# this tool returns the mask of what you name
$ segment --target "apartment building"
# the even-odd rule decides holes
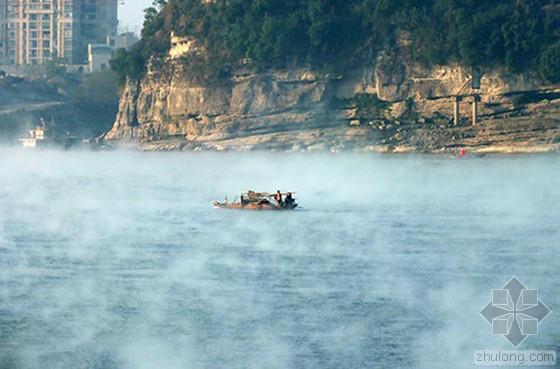
[[[87,64],[88,44],[104,42],[107,38],[116,36],[118,23],[117,16],[118,0],[0,0],[0,63],[10,65],[36,65],[55,58],[61,58],[70,64]]]

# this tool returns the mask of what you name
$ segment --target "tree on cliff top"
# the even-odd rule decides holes
[[[145,67],[145,59],[135,46],[130,52],[123,48],[117,50],[114,56],[110,61],[111,69],[116,72],[118,83],[123,85],[128,77],[137,80],[143,76]]]
[[[560,43],[558,44],[552,45],[545,50],[541,55],[539,62],[539,71],[542,77],[550,82],[555,83],[560,83]]]
[[[470,66],[504,66],[513,71],[523,71],[545,63],[555,63],[549,48],[560,41],[560,0],[494,0],[490,1],[468,0],[282,0],[217,0],[205,4],[198,0],[157,0],[152,8],[147,9],[141,41],[129,52],[118,52],[112,64],[115,71],[123,78],[127,75],[138,79],[149,57],[165,54],[169,47],[170,32],[194,37],[204,44],[214,58],[231,65],[242,59],[250,59],[256,68],[283,67],[290,65],[306,65],[326,71],[343,70],[369,57],[382,48],[396,45],[402,30],[411,37],[410,58],[429,65],[456,62]]]

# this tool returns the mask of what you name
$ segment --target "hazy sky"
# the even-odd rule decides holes
[[[119,16],[121,24],[121,27],[125,27],[133,31],[140,31],[142,25],[143,19],[144,9],[151,5],[152,0],[124,0],[124,5],[119,6]]]

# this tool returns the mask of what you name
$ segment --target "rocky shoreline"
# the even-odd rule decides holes
[[[472,154],[532,154],[556,152],[560,151],[560,122],[544,123],[531,123],[532,129],[526,130],[530,124],[512,121],[490,122],[479,127],[405,127],[383,136],[369,128],[355,128],[302,132],[287,135],[279,134],[190,142],[183,139],[173,138],[145,141],[125,141],[111,142],[117,147],[126,147],[146,151],[194,151],[235,152],[258,151],[285,152],[365,152],[385,154],[457,154],[462,150]],[[520,123],[523,129],[518,130]]]
[[[483,119],[475,127],[466,122],[460,126],[455,126],[450,122],[432,122],[426,123],[412,122],[387,122],[377,125],[368,124],[357,126],[345,125],[341,127],[331,124],[325,126],[291,130],[270,129],[255,133],[243,134],[210,132],[190,140],[180,134],[175,137],[109,140],[112,145],[123,147],[131,147],[144,151],[271,151],[298,152],[342,152],[347,151],[381,153],[447,153],[456,154],[462,149],[474,154],[523,154],[546,153],[560,151],[560,99],[540,106],[525,116]]]

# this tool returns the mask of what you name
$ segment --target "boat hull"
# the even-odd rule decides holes
[[[287,211],[294,210],[298,207],[297,203],[290,207],[282,207],[271,204],[251,204],[243,205],[239,203],[221,203],[217,201],[213,203],[214,208],[221,209],[240,210],[263,211]]]

